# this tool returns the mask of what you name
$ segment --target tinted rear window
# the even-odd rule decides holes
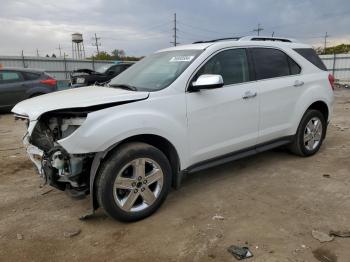
[[[256,78],[258,80],[271,78],[285,76],[290,75],[290,68],[287,55],[284,53],[282,51],[270,48],[253,48],[252,51],[255,68]]]
[[[40,76],[40,74],[39,73],[27,72],[22,72],[22,75],[23,73],[25,79],[28,80],[35,80],[39,78]]]
[[[297,48],[299,49],[294,49],[294,50],[310,62],[316,66],[320,69],[326,71],[328,70],[322,61],[313,49],[309,48]]]

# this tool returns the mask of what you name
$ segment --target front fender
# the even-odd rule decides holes
[[[102,152],[124,140],[132,136],[148,134],[163,137],[173,144],[179,155],[181,165],[186,165],[187,158],[186,141],[183,139],[186,138],[187,126],[186,122],[185,105],[182,113],[176,115],[170,114],[168,110],[161,110],[153,108],[146,100],[114,107],[90,113],[84,123],[74,133],[58,142],[69,154],[78,154]]]

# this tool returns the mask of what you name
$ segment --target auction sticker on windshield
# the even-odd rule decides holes
[[[189,62],[195,57],[193,56],[176,56],[172,57],[169,61],[170,62]]]

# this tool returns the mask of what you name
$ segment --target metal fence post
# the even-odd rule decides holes
[[[94,56],[92,56],[92,68],[95,72],[95,63]]]
[[[67,74],[67,66],[66,59],[66,55],[64,52],[64,67],[65,75],[65,79],[68,79]]]
[[[336,59],[336,55],[334,52],[333,61],[333,66],[332,73],[334,77],[335,75],[335,71]]]
[[[24,53],[22,49],[22,55],[21,53],[22,58],[23,68],[26,68],[24,56]]]

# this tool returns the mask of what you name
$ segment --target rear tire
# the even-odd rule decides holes
[[[313,155],[318,152],[324,140],[327,128],[326,121],[323,115],[320,111],[311,109],[306,111],[300,123],[296,134],[292,143],[290,144],[289,149],[294,154],[305,157]]]
[[[170,164],[165,155],[158,149],[148,144],[135,142],[131,142],[121,146],[105,161],[100,171],[96,186],[98,202],[108,215],[115,219],[126,222],[130,222],[140,220],[149,216],[157,210],[165,200],[170,189],[172,177]]]

